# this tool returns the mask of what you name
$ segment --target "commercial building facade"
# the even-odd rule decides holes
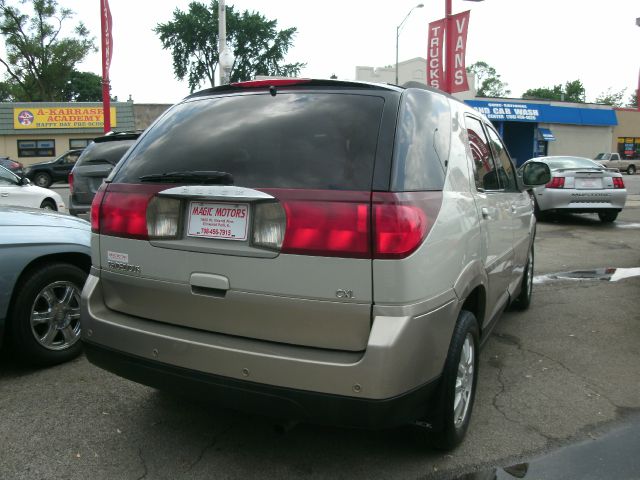
[[[610,152],[619,152],[622,158],[627,158],[640,159],[640,110],[634,109],[625,109],[621,108],[616,110],[616,115],[618,119],[618,125],[614,128],[613,135],[613,139]]]
[[[94,138],[103,134],[103,111],[101,103],[67,103],[41,102],[39,103],[0,103],[0,156],[7,156],[26,165],[57,157],[71,149],[84,148]],[[134,130],[135,124],[133,102],[114,102],[111,107],[112,130],[117,131]]]
[[[611,106],[562,102],[536,101],[513,99],[484,99],[465,100],[466,103],[487,116],[497,128],[512,156],[518,165],[533,157],[551,155],[572,155],[593,158],[598,152],[608,151],[612,142],[614,128],[618,125],[616,113]]]

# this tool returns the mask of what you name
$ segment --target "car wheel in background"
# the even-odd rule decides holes
[[[617,218],[618,214],[618,212],[600,212],[602,213],[598,213],[599,219],[604,223],[610,223],[614,222]]]
[[[82,346],[80,340],[80,297],[87,275],[81,268],[69,263],[57,262],[42,266],[30,272],[16,287],[18,293],[12,308],[11,321],[12,342],[16,353],[23,357],[27,362],[38,365],[54,365],[74,358],[81,352]]]
[[[627,169],[627,173],[630,175],[634,175],[636,171],[636,167],[633,165],[629,165]]]
[[[56,205],[54,201],[50,199],[46,199],[41,203],[40,208],[47,210],[50,210],[57,211],[57,209]]]
[[[525,310],[529,308],[532,298],[534,263],[534,248],[532,244],[527,260],[527,264],[526,264],[521,283],[521,289],[520,293],[513,303],[514,308],[518,310]]]
[[[438,449],[449,450],[460,444],[463,439],[469,424],[477,385],[479,344],[479,330],[476,318],[471,312],[463,310],[459,314],[445,363],[437,398],[438,404],[436,410],[441,417],[441,424],[426,433],[429,444]]]
[[[34,175],[33,180],[34,184],[38,186],[43,188],[47,188],[51,185],[52,181],[51,177],[48,173],[44,172],[39,172]]]

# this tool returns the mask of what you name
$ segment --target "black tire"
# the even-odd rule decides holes
[[[633,165],[629,165],[627,169],[627,174],[632,175],[634,175],[636,172],[636,167]]]
[[[44,188],[48,188],[52,183],[52,179],[50,175],[48,173],[44,172],[37,172],[33,177],[33,183],[37,186]]]
[[[611,223],[615,221],[617,218],[618,214],[617,210],[613,212],[604,212],[598,213],[599,218],[601,222],[606,223]]]
[[[55,202],[51,199],[47,198],[48,199],[43,200],[40,206],[40,208],[44,209],[49,210],[57,211],[57,207]]]
[[[531,303],[533,286],[534,261],[535,259],[533,244],[527,258],[527,263],[523,275],[520,292],[518,296],[513,302],[513,306],[515,309],[523,311],[528,309]]]
[[[537,200],[535,199],[535,195],[532,193],[530,193],[534,206],[534,216],[535,216],[537,220],[542,221],[546,219],[547,218],[547,214],[546,214],[540,210]]]
[[[461,443],[466,433],[469,424],[476,392],[478,374],[479,330],[477,320],[471,312],[463,310],[459,315],[453,334],[445,364],[437,397],[435,411],[439,417],[436,428],[426,433],[429,445],[437,449],[446,450],[452,449]],[[456,412],[454,402],[456,398],[456,386],[460,362],[467,339],[473,347],[471,364],[472,372],[465,371],[466,379],[471,380],[471,389],[466,401],[467,406],[461,418]]]
[[[80,295],[86,279],[87,273],[75,265],[64,262],[54,262],[28,272],[16,287],[17,294],[12,305],[9,319],[11,330],[11,342],[16,353],[29,363],[41,366],[52,365],[67,361],[77,356],[82,350],[80,339]]]

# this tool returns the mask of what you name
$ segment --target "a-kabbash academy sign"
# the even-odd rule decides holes
[[[100,107],[60,107],[32,108],[14,108],[14,129],[53,129],[102,128],[104,120],[103,109]],[[116,107],[110,108],[111,116],[111,126],[116,127]]]

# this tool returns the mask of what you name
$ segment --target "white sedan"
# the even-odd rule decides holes
[[[48,209],[66,213],[66,205],[59,194],[51,190],[31,185],[28,179],[22,179],[0,165],[0,205],[9,205]]]

